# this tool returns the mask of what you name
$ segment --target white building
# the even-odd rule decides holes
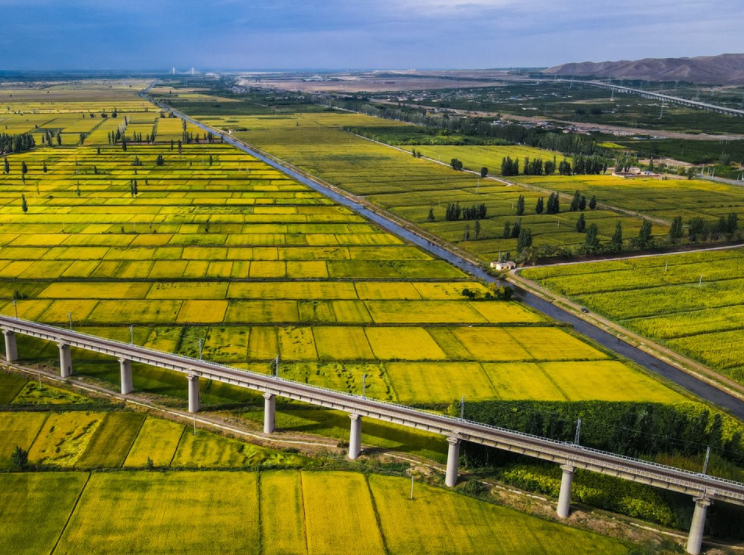
[[[496,261],[492,261],[490,265],[492,269],[499,271],[509,271],[513,269],[517,266],[515,262],[511,261],[500,262]]]

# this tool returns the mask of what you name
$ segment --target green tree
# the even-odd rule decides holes
[[[524,213],[525,209],[525,200],[524,195],[519,195],[517,202],[516,211],[516,215],[521,217]]]
[[[435,221],[434,211],[433,207],[429,209],[429,210],[427,218],[427,221],[431,222]]]
[[[486,167],[482,167],[480,170],[480,177],[483,178],[487,177],[488,173],[488,168]]]
[[[474,224],[474,237],[476,240],[479,236],[481,229],[481,225],[479,220],[476,220]]]
[[[595,210],[597,206],[597,203],[596,196],[593,195],[590,200],[589,202],[589,206],[590,210]]]
[[[468,241],[470,237],[470,228],[469,224],[466,224],[463,235],[463,239],[464,241]]]
[[[570,205],[570,211],[574,212],[579,210],[580,200],[581,202],[581,196],[579,191],[577,190],[574,195],[574,196]]]
[[[21,172],[23,177],[25,178],[25,177],[28,172],[28,167],[25,161],[23,161],[21,165]]]
[[[515,222],[514,226],[512,227],[511,236],[513,238],[518,238],[521,232],[521,220],[517,219]]]
[[[23,470],[27,468],[28,464],[28,452],[20,447],[21,446],[17,446],[11,455],[11,462],[14,467],[19,470]]]
[[[28,207],[26,199],[24,194],[22,194],[22,205],[21,203],[22,210],[25,214],[28,210]]]
[[[4,174],[9,174],[10,172],[10,167],[9,162],[7,156],[4,160]]]
[[[579,202],[579,210],[584,211],[587,205],[586,197],[582,195]]]
[[[601,248],[600,242],[598,238],[598,228],[596,224],[593,223],[588,226],[583,247],[585,252],[592,254],[598,253]]]
[[[517,251],[520,252],[531,247],[532,245],[532,236],[530,228],[521,228],[519,233],[517,245]]]
[[[677,244],[683,235],[683,222],[681,216],[676,216],[678,217],[673,218],[669,232],[669,239],[673,244]]]
[[[511,227],[509,222],[508,221],[504,223],[503,238],[507,239],[511,237]]]
[[[544,201],[543,197],[539,197],[536,203],[535,210],[536,214],[542,214],[544,210]]]
[[[44,162],[42,168],[43,173],[47,173],[48,169],[46,163],[46,162]]]
[[[689,220],[688,225],[688,234],[690,241],[695,242],[699,240],[704,241],[708,238],[709,230],[707,222],[702,217],[696,217]]]
[[[646,247],[650,244],[652,237],[652,223],[648,220],[644,219],[640,230],[639,231],[638,239],[640,247]]]
[[[451,166],[454,170],[459,171],[463,169],[463,163],[456,158],[451,159]]]
[[[583,212],[579,217],[576,223],[576,228],[577,232],[581,233],[585,231],[586,224]]]

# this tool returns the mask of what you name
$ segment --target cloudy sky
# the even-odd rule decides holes
[[[479,68],[548,66],[570,61],[589,61],[706,55],[744,51],[744,11],[739,0],[613,0],[345,0],[0,0],[3,25],[0,34],[0,69],[160,69],[169,67],[207,69]]]

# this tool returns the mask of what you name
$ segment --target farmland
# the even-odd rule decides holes
[[[744,310],[741,303],[743,288],[741,270],[743,253],[738,249],[711,252],[679,254],[626,260],[539,268],[524,270],[521,274],[618,322],[624,326],[703,363],[740,383],[744,383],[744,368],[740,363],[744,359],[742,326]]]
[[[448,403],[466,393],[499,399],[500,375],[512,375],[509,398],[517,392],[532,400],[531,384],[546,380],[541,363],[607,361],[613,358],[518,303],[486,300],[487,290],[455,268],[385,232],[360,217],[240,151],[200,136],[180,145],[159,136],[159,124],[175,120],[133,100],[126,105],[126,88],[110,104],[142,110],[117,113],[125,137],[132,122],[150,121],[156,130],[154,143],[110,144],[106,134],[89,136],[79,145],[46,146],[8,157],[10,169],[0,185],[0,313],[58,325],[71,325],[78,331],[191,356],[198,356],[266,374],[271,361],[279,354],[281,376],[359,394],[363,375],[368,374],[367,395],[392,401]],[[474,184],[473,179],[342,133],[358,149],[371,149],[367,156],[386,156],[402,172],[412,161],[424,173],[386,185],[386,192],[429,190],[430,179]],[[134,388],[184,399],[185,391],[181,382],[164,371],[135,366]],[[75,371],[108,382],[118,382],[118,363],[91,353],[74,352]],[[627,366],[618,365],[619,372],[646,385],[627,393],[627,400],[668,401],[679,395]],[[18,349],[24,363],[54,363],[57,347],[21,336]],[[315,142],[315,134],[326,132],[333,136],[345,115],[323,114],[322,127],[309,116],[288,122]],[[201,398],[206,407],[252,399],[252,394],[211,383]],[[49,109],[85,116],[85,102],[60,102]],[[433,387],[423,382],[425,375],[438,375],[440,366],[452,378]],[[375,193],[379,188],[361,173],[358,179],[359,193]],[[595,387],[590,395],[597,399],[616,399],[616,392]],[[238,120],[246,125],[274,126],[284,119]],[[426,363],[426,374],[412,368],[409,376],[399,361]],[[574,397],[583,378],[576,374],[563,397]],[[470,377],[489,386],[477,392],[465,382]],[[19,100],[12,117],[34,98],[30,93]],[[517,384],[508,364],[523,363]],[[475,300],[462,296],[465,287],[476,294]],[[472,363],[455,368],[453,361]]]
[[[578,214],[565,212],[554,215],[536,215],[533,209],[539,199],[548,195],[498,182],[478,178],[426,160],[412,157],[409,151],[413,148],[448,164],[453,156],[461,159],[467,167],[478,171],[484,165],[494,174],[499,175],[502,156],[529,156],[552,160],[557,153],[511,146],[438,146],[404,147],[409,153],[374,143],[346,132],[340,128],[364,127],[371,137],[375,126],[390,126],[390,121],[355,114],[333,113],[295,113],[278,116],[204,116],[199,119],[218,128],[239,128],[238,137],[327,181],[387,209],[431,233],[476,255],[483,261],[493,260],[501,253],[516,252],[517,238],[504,238],[504,224],[513,226],[517,219],[515,206],[520,195],[525,197],[526,210],[520,223],[532,230],[535,247],[564,246],[580,247],[585,237],[575,231]],[[629,236],[638,234],[642,219],[605,210],[584,213],[588,224],[597,223],[601,240],[609,240],[619,220]],[[450,203],[459,203],[462,207],[484,203],[487,208],[488,217],[480,221],[480,233],[474,237],[474,222],[445,221],[445,208]],[[429,220],[429,209],[433,209],[434,221]],[[466,225],[470,231],[468,239],[464,238]]]
[[[77,400],[73,399],[65,407],[57,401],[64,390],[43,383],[36,398],[46,411],[0,411],[0,426],[5,440],[0,447],[0,461],[9,461],[10,445],[28,449],[37,472],[1,472],[0,486],[8,503],[0,503],[0,520],[5,523],[0,540],[0,551],[26,554],[53,553],[151,553],[154,545],[161,552],[298,553],[409,553],[411,540],[423,546],[425,554],[451,553],[451,540],[465,533],[457,548],[467,554],[473,545],[492,545],[482,553],[572,553],[627,553],[629,545],[609,538],[579,531],[422,483],[416,483],[414,500],[409,500],[410,480],[403,478],[353,472],[321,470],[324,463],[289,451],[272,450],[183,425],[141,413],[118,410],[105,402],[86,399],[96,410],[72,410]],[[6,386],[29,384],[23,376],[0,373]],[[428,533],[409,512],[425,513]],[[45,523],[33,537],[26,534],[33,521]],[[522,539],[515,531],[529,526],[530,536]],[[56,459],[40,459],[53,446]],[[511,537],[508,549],[503,545],[503,537]],[[410,524],[401,526],[401,516]]]
[[[373,475],[368,482],[363,474],[340,472],[265,472],[255,473],[206,471],[202,472],[136,473],[85,473],[79,472],[0,474],[0,488],[16,502],[0,504],[0,517],[6,525],[0,539],[0,551],[23,554],[70,553],[149,554],[154,548],[163,553],[191,553],[204,552],[310,554],[348,553],[407,554],[414,540],[430,555],[451,553],[453,533],[460,537],[467,527],[466,544],[458,543],[455,550],[477,544],[480,553],[597,553],[624,554],[630,547],[615,540],[575,530],[486,503],[418,484],[414,501],[407,498],[410,481]],[[400,516],[425,511],[427,528],[420,528],[421,519],[405,517],[413,529],[401,528]],[[41,532],[28,536],[28,528],[44,521]],[[516,533],[529,527],[530,535]]]

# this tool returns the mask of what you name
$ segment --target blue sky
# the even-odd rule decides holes
[[[610,3],[586,0],[279,0],[0,0],[3,25],[0,34],[0,69],[155,69],[175,67],[204,69],[387,68],[483,68],[525,66],[548,66],[566,62],[706,55],[744,51],[744,11],[739,0],[614,0]]]

